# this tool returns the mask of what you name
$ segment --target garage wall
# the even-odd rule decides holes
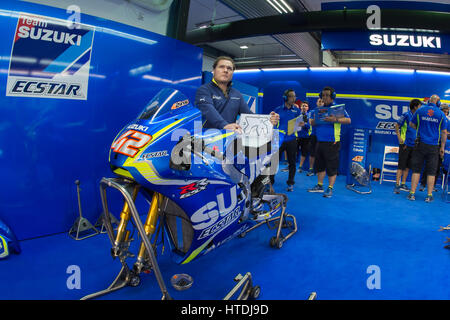
[[[179,41],[150,32],[83,14],[81,23],[89,25],[82,39],[92,31],[92,42],[87,44],[89,54],[70,60],[75,45],[70,46],[60,55],[53,52],[60,48],[52,41],[34,40],[17,36],[16,28],[21,17],[18,12],[29,12],[46,22],[51,16],[65,20],[68,16],[64,10],[29,3],[12,1],[0,3],[0,30],[3,38],[0,44],[0,165],[2,169],[0,189],[0,218],[12,228],[20,240],[56,233],[68,231],[78,216],[78,207],[75,180],[80,180],[83,216],[94,223],[101,213],[99,182],[102,177],[111,175],[108,162],[108,154],[111,143],[118,132],[138,115],[152,97],[162,88],[169,87],[181,90],[191,101],[201,83],[202,53],[200,49]],[[82,71],[75,71],[77,63],[87,76],[86,97],[66,96],[64,90],[51,97],[48,83],[57,81],[70,83],[72,74],[76,75]],[[7,86],[11,60],[16,76],[24,81],[16,87],[17,95],[13,97]],[[49,76],[48,69],[62,67],[68,69],[54,76]],[[40,97],[39,81],[47,83],[45,92]],[[61,25],[59,31],[63,30],[70,35],[72,31]],[[53,63],[43,67],[53,54]],[[27,87],[28,79],[36,81]],[[56,29],[49,24],[46,29]],[[51,92],[56,93],[60,85]],[[77,60],[70,68],[70,62]]]

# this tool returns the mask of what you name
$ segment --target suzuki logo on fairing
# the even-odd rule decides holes
[[[379,46],[383,45],[388,46],[411,47],[436,48],[441,48],[441,38],[434,36],[421,36],[409,35],[377,34],[371,34],[369,38],[369,43],[374,46]]]
[[[215,223],[219,218],[228,215],[236,207],[237,203],[237,197],[236,186],[233,186],[230,191],[231,204],[227,207],[225,206],[224,195],[223,193],[217,195],[216,198],[217,201],[213,201],[209,202],[194,213],[191,218],[193,225],[194,230],[200,230],[208,227]]]
[[[409,106],[403,106],[400,110],[400,107],[396,105],[389,106],[389,105],[384,104],[380,104],[375,107],[375,116],[377,119],[384,120],[392,119],[395,120],[399,120],[400,116],[404,113],[409,110]]]

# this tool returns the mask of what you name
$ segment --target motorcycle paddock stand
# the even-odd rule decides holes
[[[240,300],[257,299],[260,294],[260,287],[257,285],[253,286],[251,273],[247,272],[243,277],[240,273],[235,277],[234,281],[238,282],[230,291],[224,298],[223,300],[229,300],[237,293],[240,288],[241,290],[236,299],[236,300]]]
[[[172,299],[168,292],[157,262],[153,248],[151,243],[134,204],[134,200],[131,191],[135,190],[138,185],[136,182],[123,178],[103,178],[100,182],[100,191],[104,215],[103,218],[105,227],[109,238],[113,247],[113,251],[119,252],[117,255],[122,265],[120,272],[108,288],[85,296],[80,300],[92,299],[120,289],[128,285],[133,286],[137,286],[140,282],[139,274],[129,268],[125,260],[129,257],[135,256],[129,252],[128,248],[132,239],[128,239],[128,234],[125,235],[125,239],[118,248],[115,243],[114,233],[108,208],[106,196],[106,188],[111,187],[120,191],[131,214],[131,217],[137,229],[154,273],[162,294],[161,300],[170,300]]]
[[[239,235],[242,239],[248,233],[265,224],[267,225],[269,229],[277,229],[276,236],[271,237],[269,244],[272,247],[280,249],[284,245],[282,244],[298,231],[296,219],[293,215],[286,213],[286,206],[288,198],[285,194],[274,193],[275,196],[283,197],[282,204],[282,211],[279,216],[270,218],[259,222],[250,228]],[[291,230],[285,237],[282,233],[282,228],[287,228]],[[273,225],[271,224],[273,221]]]

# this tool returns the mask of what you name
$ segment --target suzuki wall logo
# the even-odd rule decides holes
[[[379,46],[383,45],[387,46],[408,47],[438,48],[439,50],[441,47],[441,38],[436,36],[407,35],[385,34],[371,34],[369,38],[369,43],[373,46]]]
[[[375,107],[375,116],[377,119],[384,120],[399,120],[400,116],[404,113],[409,110],[409,107],[407,106],[400,107],[396,105],[392,105],[392,106],[384,104],[380,104]]]

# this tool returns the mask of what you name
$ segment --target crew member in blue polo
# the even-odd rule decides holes
[[[195,98],[195,106],[200,109],[202,114],[203,128],[211,128],[231,130],[238,132],[242,132],[242,128],[236,123],[239,114],[253,113],[248,106],[241,93],[236,89],[232,87],[232,79],[235,68],[234,60],[226,56],[219,56],[213,64],[213,77],[212,81],[203,85],[197,90]],[[270,119],[273,125],[278,124],[279,116],[272,112]]]
[[[300,161],[298,171],[300,174],[303,170],[302,168],[307,155],[308,155],[309,151],[310,138],[309,134],[310,124],[309,125],[308,111],[309,107],[308,102],[305,101],[301,103],[300,108],[301,112],[300,116],[301,118],[299,122],[299,128],[297,132],[297,149],[300,154]]]
[[[306,175],[309,176],[315,175],[314,174],[315,152],[316,151],[317,141],[316,130],[315,126],[310,125],[308,133],[309,133],[309,169]],[[313,117],[314,113],[314,109],[308,112],[308,118],[310,124]]]
[[[427,175],[423,174],[422,173],[420,180],[420,184],[419,191],[423,191],[426,189],[427,181]],[[440,175],[441,169],[443,162],[442,163],[443,159],[444,158],[440,157],[438,159],[438,164],[436,174],[435,185],[433,191],[436,191],[436,185],[437,177]],[[448,111],[448,105],[444,103],[441,103],[440,108],[440,110],[446,115],[447,123],[449,120]],[[448,128],[447,131],[447,137],[449,132],[448,133]],[[447,141],[448,143],[448,138]]]
[[[413,115],[416,111],[421,105],[421,101],[418,99],[414,99],[410,101],[409,110],[402,114],[399,119],[395,125],[395,131],[398,139],[399,145],[399,155],[398,166],[396,176],[396,184],[394,188],[394,193],[399,194],[401,190],[405,191],[409,191],[409,189],[406,185],[406,181],[411,165],[410,161],[415,143],[416,134],[416,130],[408,125],[412,119]]]
[[[308,192],[322,192],[324,197],[331,197],[333,193],[333,189],[339,166],[340,137],[342,124],[351,124],[351,119],[345,110],[343,115],[338,117],[333,114],[331,107],[335,105],[334,101],[336,94],[334,89],[328,86],[322,89],[313,117],[310,121],[311,125],[316,127],[317,145],[315,156],[315,163],[317,172],[318,182],[316,186],[308,190]],[[326,174],[328,177],[329,185],[324,193],[323,182]]]
[[[295,183],[294,179],[296,171],[296,161],[297,147],[296,132],[293,131],[293,133],[289,135],[288,132],[288,122],[300,116],[300,110],[294,106],[296,99],[296,94],[293,89],[289,89],[284,92],[283,97],[284,103],[273,111],[274,113],[279,115],[279,119],[280,119],[276,128],[281,132],[285,134],[283,142],[278,152],[279,152],[280,160],[282,155],[285,150],[287,154],[288,165],[289,169],[289,173],[287,183],[287,191],[293,191],[293,187]],[[272,186],[274,183],[274,177],[272,174],[271,178]]]
[[[450,163],[450,119],[447,115],[447,140],[445,146],[443,161],[442,166],[443,164],[443,171],[446,176],[447,182],[448,184],[448,178]],[[448,188],[447,191],[448,193]]]
[[[429,100],[428,104],[423,106],[417,110],[412,119],[409,125],[417,130],[416,144],[413,151],[412,158],[412,173],[411,189],[407,198],[412,201],[415,200],[415,192],[419,182],[420,174],[423,165],[425,162],[425,170],[423,174],[427,174],[427,188],[428,194],[424,201],[429,202],[433,201],[433,191],[439,156],[443,157],[447,138],[447,126],[445,114],[439,108],[439,96],[433,94]]]

